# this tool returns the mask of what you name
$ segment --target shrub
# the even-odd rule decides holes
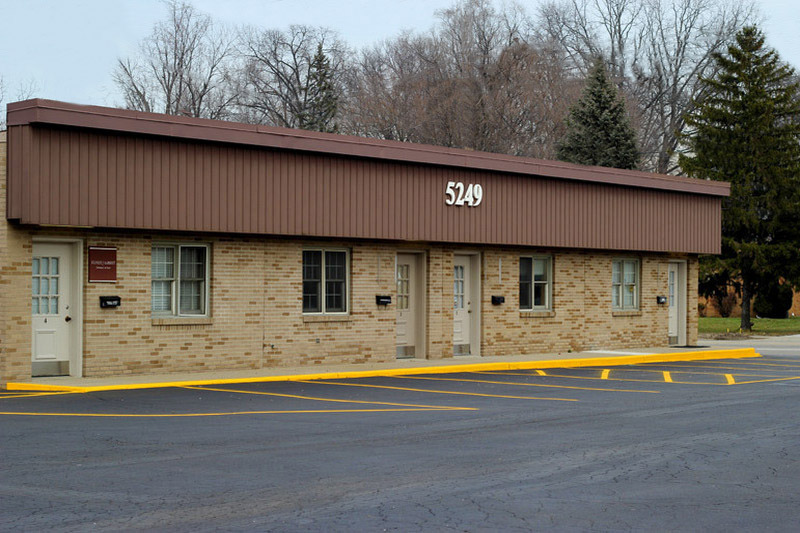
[[[757,316],[769,318],[786,318],[788,315],[788,310],[792,307],[793,293],[791,287],[787,284],[781,284],[776,280],[760,290],[755,299],[754,306],[754,310]]]

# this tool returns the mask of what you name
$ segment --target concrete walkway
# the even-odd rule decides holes
[[[595,366],[613,366],[646,363],[748,357],[760,357],[754,349],[733,347],[725,349],[714,347],[659,347],[625,350],[599,350],[571,353],[535,354],[491,357],[461,356],[438,360],[401,359],[380,363],[346,364],[325,364],[309,366],[278,367],[238,370],[220,370],[159,374],[77,378],[68,376],[35,378],[28,382],[8,382],[5,387],[9,390],[60,391],[83,392],[152,388],[190,385],[343,378],[500,370]]]

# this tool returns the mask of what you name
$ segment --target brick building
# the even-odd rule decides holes
[[[419,145],[36,100],[8,105],[8,130],[0,139],[0,200],[7,213],[0,234],[0,380],[24,380],[39,375],[94,376],[344,362],[386,361],[397,357],[441,358],[693,344],[697,336],[697,255],[720,252],[721,198],[729,194],[728,184]]]

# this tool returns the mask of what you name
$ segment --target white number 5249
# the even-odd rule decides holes
[[[467,184],[465,188],[465,183],[449,181],[447,184],[445,193],[446,195],[445,201],[446,205],[450,205],[476,207],[482,202],[483,196],[483,190],[481,184]]]

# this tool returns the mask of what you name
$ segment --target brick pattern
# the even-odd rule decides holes
[[[429,359],[453,357],[453,262],[457,247],[376,242],[328,242],[215,235],[207,237],[49,228],[21,228],[3,220],[0,224],[0,380],[30,380],[31,321],[30,316],[30,262],[33,237],[70,237],[83,239],[83,375],[94,376],[343,363],[392,360],[395,356],[395,255],[401,251],[425,251],[425,351]],[[475,247],[481,254],[481,354],[487,356],[641,347],[667,344],[667,307],[657,305],[655,296],[667,293],[667,267],[669,258],[688,259],[688,295],[697,294],[697,257],[584,251],[534,250],[553,256],[553,310],[547,313],[519,311],[519,256],[535,252],[521,248]],[[150,312],[151,252],[153,242],[199,242],[211,244],[210,320],[153,319]],[[346,317],[302,315],[302,250],[306,245],[350,250],[350,312]],[[640,311],[625,313],[611,312],[611,259],[625,256],[641,259]],[[88,283],[88,246],[117,247],[117,281],[114,285]],[[689,297],[688,340],[691,345],[697,340],[697,301]],[[0,205],[5,205],[5,144],[0,138]],[[121,308],[100,309],[99,295],[121,295]],[[393,295],[392,306],[376,306],[375,295]],[[491,305],[491,295],[506,296],[504,305]]]
[[[519,256],[533,252],[523,249],[492,249],[484,251],[483,294],[483,355],[502,355],[581,351],[585,350],[631,348],[664,345],[668,344],[668,306],[656,304],[656,296],[667,294],[668,255],[624,254],[576,251],[564,252],[536,250],[537,254],[551,255],[553,263],[552,311],[520,311],[519,306]],[[613,312],[611,304],[611,280],[612,260],[619,257],[639,257],[641,267],[640,302],[639,311]],[[687,341],[696,342],[696,305],[692,310],[690,302]],[[688,294],[695,290],[697,277],[696,258],[689,259],[689,280],[694,275],[694,286],[689,282]],[[505,304],[491,305],[491,295],[505,296]]]

